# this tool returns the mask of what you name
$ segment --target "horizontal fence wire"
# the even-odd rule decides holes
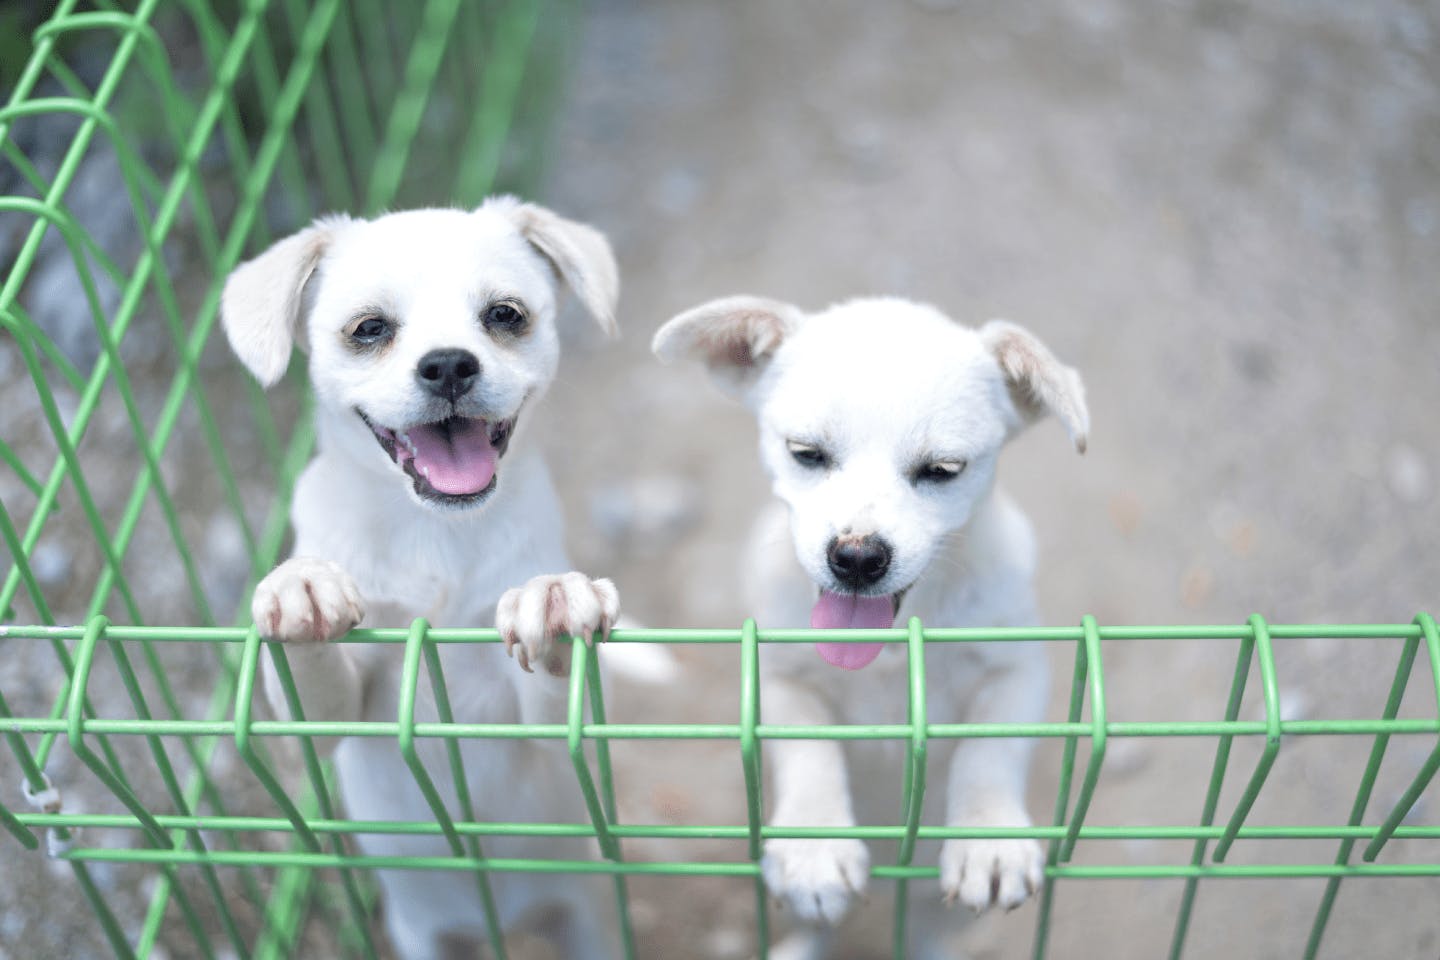
[[[751,620],[736,630],[617,630],[594,650],[575,638],[566,721],[546,724],[462,724],[453,722],[438,645],[502,643],[494,629],[433,628],[419,619],[407,629],[357,630],[337,643],[393,644],[404,660],[395,722],[309,722],[284,669],[284,646],[262,642],[254,628],[137,627],[112,624],[100,616],[79,627],[5,627],[10,640],[78,639],[70,710],[60,719],[7,716],[0,721],[5,736],[45,735],[58,722],[73,746],[95,735],[233,739],[276,803],[276,813],[261,816],[149,809],[91,752],[81,757],[127,811],[112,813],[6,810],[6,822],[21,842],[47,832],[73,838],[51,853],[76,864],[126,863],[170,869],[340,870],[350,909],[363,915],[368,903],[350,871],[382,868],[465,873],[481,887],[496,955],[505,955],[487,877],[515,873],[608,875],[615,878],[624,956],[636,956],[624,877],[713,877],[745,878],[756,886],[757,951],[764,953],[769,923],[760,863],[767,840],[847,838],[898,843],[898,861],[873,865],[872,877],[897,882],[892,954],[905,957],[907,882],[937,878],[939,868],[914,858],[919,840],[1030,838],[1049,845],[1034,955],[1051,956],[1050,905],[1061,881],[1171,879],[1185,884],[1170,955],[1183,954],[1201,880],[1325,878],[1306,953],[1317,952],[1343,878],[1440,878],[1440,857],[1418,862],[1382,862],[1379,855],[1392,840],[1437,842],[1440,826],[1407,823],[1404,819],[1437,772],[1428,757],[1378,823],[1362,823],[1387,742],[1395,735],[1440,735],[1440,635],[1431,616],[1421,613],[1411,624],[1272,625],[1257,616],[1241,627],[1105,627],[1088,616],[1078,628],[926,628],[917,619],[898,631],[825,631],[826,642],[889,642],[909,649],[910,721],[898,724],[793,726],[765,724],[759,713],[762,646],[815,641],[816,631],[759,629]],[[897,740],[911,745],[897,822],[848,827],[765,825],[761,759],[766,739]],[[933,744],[975,735],[1063,739],[1060,794],[1054,823],[1031,826],[945,827],[921,822],[926,749]],[[970,724],[933,722],[925,710],[925,654],[931,644],[997,643],[1073,644],[1077,667],[1066,721]],[[241,646],[233,719],[111,719],[88,716],[80,707],[97,653],[142,638],[161,645],[226,644]],[[456,808],[441,796],[414,747],[422,737],[445,741],[454,783],[466,783],[457,743],[472,739],[548,738],[567,741],[589,822],[559,823],[478,821],[463,790]],[[607,742],[728,739],[739,744],[746,822],[726,824],[623,823],[618,820]],[[611,723],[605,718],[601,678],[607,647],[647,643],[732,645],[739,649],[740,685],[739,723]],[[349,820],[330,803],[322,814],[295,806],[286,785],[295,779],[253,748],[266,738],[298,738],[313,768],[313,737],[389,737],[430,803],[432,818],[400,821]],[[1104,639],[1139,644],[1160,639],[1238,643],[1236,669],[1222,721],[1126,721],[1112,718],[1099,651]],[[1124,737],[1199,737],[1219,745],[1204,809],[1196,825],[1095,824],[1085,814],[1104,772],[1105,742]],[[1394,641],[1400,653],[1395,678],[1378,718],[1286,720],[1280,716],[1274,645],[1316,637]],[[1255,824],[1247,822],[1285,737],[1322,734],[1375,737],[1352,814],[1345,823]],[[745,850],[737,860],[637,860],[620,855],[626,840],[733,840]],[[1333,841],[1341,846],[1332,862],[1229,863],[1217,847],[1266,842]],[[486,857],[481,842],[490,837],[579,838],[597,842],[596,859]],[[251,710],[258,660],[267,646],[281,671],[295,720],[261,720]],[[359,834],[448,838],[450,853],[442,856],[375,856],[350,852],[341,840]],[[1075,862],[1077,845],[1100,860],[1127,840],[1192,843],[1192,856],[1169,863]],[[1222,784],[1235,738],[1254,738],[1263,749],[1232,811],[1218,816]],[[1435,715],[1402,719],[1399,704],[1422,647],[1430,663]],[[290,833],[298,841],[287,850],[258,849],[242,842],[223,849],[181,842],[208,832],[240,837]],[[1258,654],[1264,720],[1237,719]],[[422,665],[441,716],[436,722],[415,719]],[[94,831],[127,831],[133,840],[93,847],[78,839]],[[1080,765],[1073,746],[1090,741],[1090,760]],[[1366,845],[1360,863],[1349,859],[1355,843]],[[311,785],[326,778],[312,768]]]

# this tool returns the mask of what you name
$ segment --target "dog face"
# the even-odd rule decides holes
[[[613,333],[619,274],[608,243],[596,230],[511,198],[494,198],[474,211],[431,209],[389,214],[370,221],[340,217],[320,220],[236,269],[225,285],[221,308],[226,333],[240,358],[267,387],[284,375],[295,342],[307,350],[323,448],[351,460],[356,468],[402,482],[416,501],[438,509],[464,509],[483,503],[497,486],[498,463],[506,452],[525,406],[542,395],[554,376],[560,351],[555,323],[560,279],[567,283],[606,330]]]
[[[788,505],[796,556],[821,593],[811,620],[815,626],[890,626],[906,591],[925,571],[948,536],[964,529],[978,503],[991,491],[1001,446],[1026,424],[1048,412],[1058,415],[1082,453],[1089,424],[1079,377],[1022,328],[995,320],[976,331],[959,325],[932,308],[894,299],[856,300],[808,317],[791,305],[751,298],[733,298],[704,305],[672,320],[656,334],[654,349],[661,358],[694,357],[706,361],[719,383],[754,410],[759,422],[761,455],[777,495]]]

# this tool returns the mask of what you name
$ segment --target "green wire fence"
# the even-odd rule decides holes
[[[1440,826],[1412,823],[1440,762],[1440,634],[1426,613],[1408,624],[1179,626],[954,630],[918,624],[876,633],[827,631],[827,641],[880,639],[907,646],[909,713],[905,724],[799,727],[766,724],[760,710],[760,644],[813,642],[808,630],[617,630],[611,643],[663,643],[735,650],[739,685],[736,722],[609,722],[598,656],[575,640],[566,723],[539,725],[454,724],[437,645],[498,642],[493,630],[429,627],[356,631],[342,642],[403,646],[402,703],[394,722],[306,722],[280,647],[265,644],[246,620],[222,624],[282,555],[290,490],[314,443],[299,369],[275,396],[263,397],[213,335],[221,283],[241,257],[326,210],[371,211],[421,203],[473,203],[493,189],[534,190],[576,12],[557,0],[383,2],[379,0],[140,0],[136,3],[63,1],[33,32],[33,45],[0,117],[0,530],[10,561],[0,596],[0,886],[0,947],[41,944],[41,925],[65,927],[47,949],[76,956],[382,955],[369,868],[457,871],[478,884],[490,918],[489,875],[514,871],[596,873],[613,877],[619,952],[647,955],[630,919],[628,877],[729,877],[754,887],[753,949],[765,957],[772,920],[758,865],[766,839],[844,837],[895,842],[895,856],[875,861],[876,884],[894,883],[893,954],[903,958],[918,882],[938,876],[918,844],[953,837],[1033,837],[1049,847],[1034,931],[1033,956],[1068,956],[1055,907],[1075,880],[1166,879],[1182,885],[1168,954],[1179,958],[1189,942],[1202,879],[1324,880],[1299,955],[1319,956],[1344,878],[1440,878]],[[898,741],[905,751],[894,823],[847,828],[767,827],[764,814],[764,742],[782,738]],[[985,641],[1062,645],[1075,651],[1067,716],[1060,722],[969,724],[926,712],[926,646]],[[923,822],[931,749],[964,737],[1030,737],[1059,745],[1054,815],[1037,827],[948,828]],[[734,742],[737,823],[622,823],[610,744],[661,741]],[[564,739],[588,816],[582,823],[496,823],[476,819],[457,746],[463,738]],[[1180,642],[1200,642],[1236,655],[1223,713],[1208,720],[1129,720],[1107,705],[1104,655],[1118,646]],[[1094,823],[1090,813],[1118,742],[1157,737],[1215,745],[1208,783],[1180,825]],[[1383,644],[1395,668],[1378,717],[1312,719],[1286,716],[1277,674],[1277,647],[1314,638]],[[1369,753],[1344,822],[1270,824],[1253,817],[1287,741],[1320,735],[1361,739]],[[315,736],[390,738],[433,811],[424,821],[369,822],[346,819]],[[493,836],[592,837],[594,860],[487,859],[482,844]],[[358,855],[346,838],[358,832],[443,836],[448,856],[383,858]],[[627,840],[733,840],[735,859],[636,859]],[[1326,843],[1323,861],[1235,862],[1236,844]],[[273,657],[295,721],[256,712],[259,657]],[[1161,863],[1109,863],[1116,841],[1179,841],[1190,853]],[[442,796],[416,748],[425,739],[444,741],[457,796]],[[1418,764],[1386,753],[1397,735],[1429,745]],[[78,890],[85,908],[56,919],[51,889]],[[1259,719],[1241,718],[1251,672],[1259,675]],[[429,683],[439,717],[416,718],[419,684]],[[1231,764],[1236,741],[1263,744],[1254,763]],[[1422,689],[1419,715],[1401,715],[1407,687]],[[1404,785],[1394,798],[1377,791],[1383,770]],[[491,951],[507,955],[492,921]]]

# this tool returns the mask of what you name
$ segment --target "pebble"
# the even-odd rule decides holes
[[[1213,594],[1215,585],[1214,573],[1207,566],[1196,565],[1189,568],[1181,578],[1180,587],[1181,600],[1187,608],[1195,609],[1204,605]]]
[[[30,568],[37,580],[44,586],[55,586],[63,583],[69,579],[73,566],[72,554],[69,549],[62,544],[55,541],[47,541],[38,544],[30,559]]]
[[[1143,514],[1143,504],[1133,493],[1121,492],[1112,496],[1109,502],[1109,514],[1112,525],[1123,537],[1129,538],[1136,532]]]
[[[1429,499],[1433,488],[1431,471],[1421,454],[1412,446],[1403,443],[1391,446],[1385,457],[1385,476],[1392,493],[1403,502],[1410,504],[1419,504]]]
[[[711,932],[705,939],[705,947],[706,955],[717,960],[733,960],[747,955],[751,947],[752,937],[748,932],[732,927],[724,927]]]

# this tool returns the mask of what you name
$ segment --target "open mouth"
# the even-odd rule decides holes
[[[869,596],[850,593],[836,593],[822,588],[811,614],[811,628],[816,629],[884,629],[892,627],[902,601],[909,587],[893,593]],[[884,643],[816,642],[816,650],[827,663],[848,670],[859,670],[873,662],[883,650]]]
[[[356,411],[372,432],[383,450],[411,479],[416,493],[423,498],[448,505],[467,506],[481,502],[495,488],[497,461],[505,453],[514,424],[514,418],[495,422],[457,415],[400,429],[391,429],[375,423],[362,412]]]

